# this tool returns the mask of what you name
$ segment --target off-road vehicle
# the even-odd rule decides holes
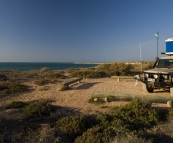
[[[160,60],[157,56],[156,60],[155,65],[154,63],[153,69],[147,70],[142,73],[139,74],[139,79],[142,83],[143,89],[150,93],[154,91],[156,89],[165,89],[170,90],[171,96],[173,96],[173,38],[166,40],[166,52],[163,54],[166,54],[166,56],[160,58]]]

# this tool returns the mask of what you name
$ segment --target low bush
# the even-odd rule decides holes
[[[2,91],[6,89],[8,89],[8,84],[6,83],[1,82],[0,85],[0,91]]]
[[[94,126],[94,127],[89,129],[85,132],[84,132],[82,136],[78,136],[75,140],[74,143],[110,143],[113,139],[115,135],[115,132],[110,128],[105,129],[99,126]]]
[[[0,93],[7,94],[12,94],[21,93],[27,91],[27,86],[24,85],[19,83],[1,83],[0,86],[0,91],[3,91]]]
[[[46,67],[44,67],[40,69],[40,72],[49,72],[50,70],[50,68]]]
[[[60,119],[56,122],[57,126],[63,133],[68,134],[75,136],[81,135],[86,129],[86,118],[83,116],[68,116],[64,117]]]
[[[0,74],[0,81],[4,81],[8,80],[7,76],[4,74]]]
[[[7,105],[6,108],[6,109],[10,109],[21,108],[26,107],[24,106],[29,105],[27,103],[20,101],[13,101]]]
[[[8,89],[10,93],[21,93],[26,91],[27,90],[27,86],[23,85],[19,83],[11,83],[10,85],[9,83]]]
[[[99,114],[98,116],[97,114],[96,120],[97,124],[105,128],[109,127],[110,126],[112,121],[112,117],[108,114]]]
[[[68,89],[68,87],[63,85],[62,85],[60,89],[58,90],[60,91],[64,91]]]
[[[48,75],[49,78],[53,78],[64,79],[66,77],[61,73],[53,73]]]
[[[116,136],[113,141],[112,143],[153,143],[152,139],[147,140],[143,138],[137,136],[133,136],[128,135],[124,136]]]
[[[119,63],[103,64],[98,65],[96,68],[96,69],[100,71],[104,71],[105,72],[107,76],[114,76],[112,75],[120,76],[129,75],[134,68],[131,64],[127,64],[127,66],[125,63],[121,63],[121,62]]]
[[[77,77],[92,78],[96,78],[105,77],[106,75],[107,74],[103,71],[100,71],[88,69],[82,69],[80,70],[75,70],[75,71],[70,73],[71,76],[73,77]]]
[[[41,79],[36,81],[35,80],[35,84],[39,86],[42,86],[50,82],[46,79]]]
[[[127,65],[124,63],[113,63],[111,64],[101,64],[95,67],[95,68],[79,69],[75,69],[71,68],[66,70],[70,75],[70,76],[75,77],[94,78],[107,77],[113,76],[117,75],[115,76],[126,75],[130,75],[132,70],[135,68],[133,66],[129,64]]]
[[[53,106],[51,105],[49,100],[42,100],[44,101],[39,101],[31,103],[25,107],[24,108],[22,114],[24,118],[33,118],[37,117],[50,115],[51,111],[53,111]]]
[[[112,125],[115,129],[120,131],[123,132],[121,133],[126,132],[134,134],[144,130],[148,128],[150,128],[160,122],[159,118],[160,119],[156,110],[152,108],[150,103],[148,102],[142,101],[138,99],[135,99],[133,100],[127,104],[125,106],[121,107],[112,108],[111,111],[112,111],[111,114],[113,118]]]

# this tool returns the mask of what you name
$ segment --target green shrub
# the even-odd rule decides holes
[[[54,78],[63,79],[66,77],[61,73],[53,73],[47,76],[50,78]]]
[[[42,100],[44,101],[39,101],[31,103],[25,107],[24,106],[23,112],[22,114],[24,118],[31,118],[38,117],[46,115],[50,115],[50,114],[53,109],[53,107],[50,103],[50,101],[46,100]]]
[[[84,132],[82,136],[79,136],[76,138],[74,143],[110,143],[113,139],[115,135],[115,134],[114,130],[113,132],[111,128],[103,129],[103,128],[99,126],[95,126],[95,127],[89,129],[85,132]]]
[[[0,94],[11,94],[22,93],[26,91],[27,91],[27,86],[23,85],[19,83],[0,83],[0,89],[1,93]]]
[[[29,105],[27,103],[20,101],[13,101],[7,105],[6,108],[9,109],[22,108],[27,105]]]
[[[69,68],[65,70],[67,71],[65,72],[69,73],[73,73],[73,72],[81,69],[76,68]]]
[[[169,109],[168,111],[167,118],[168,120],[172,120],[173,118],[173,109]]]
[[[35,81],[35,84],[41,86],[45,85],[45,84],[49,83],[49,81],[45,79],[43,79]]]
[[[109,127],[111,123],[112,119],[112,117],[108,114],[98,114],[96,118],[96,120],[97,124],[105,128]]]
[[[27,87],[26,86],[19,83],[10,83],[8,86],[8,91],[11,93],[21,93],[26,91],[27,89]]]
[[[112,125],[115,129],[119,130],[122,132],[137,133],[142,130],[144,130],[151,127],[156,124],[159,123],[159,117],[155,109],[152,108],[150,103],[149,102],[145,102],[138,99],[135,99],[133,100],[124,106],[123,107],[119,107],[113,108],[111,109],[112,113],[113,114],[111,114],[113,118]]]
[[[64,117],[60,119],[56,122],[57,125],[63,133],[70,134],[74,136],[81,135],[83,132],[84,131],[86,130],[86,120],[84,116],[68,116]]]
[[[71,75],[69,76],[76,77],[93,78],[97,78],[110,76],[117,75],[117,76],[124,75],[129,75],[134,68],[133,66],[129,64],[127,65],[124,63],[113,63],[109,64],[101,64],[95,67],[95,68],[79,69],[69,69],[65,70]]]
[[[162,122],[164,122],[170,119],[171,117],[171,110],[163,109],[157,109],[158,117],[159,115],[159,120]]]
[[[136,136],[125,135],[127,136],[116,136],[113,141],[112,143],[153,143],[152,139],[147,140],[144,138],[139,137],[135,135]]]

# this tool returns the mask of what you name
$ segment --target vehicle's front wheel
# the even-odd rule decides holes
[[[144,83],[142,83],[142,86],[143,90],[149,93],[152,93],[154,90],[154,88],[148,86]]]

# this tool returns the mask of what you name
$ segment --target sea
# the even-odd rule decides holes
[[[76,63],[66,62],[62,63],[52,62],[0,62],[0,71],[18,70],[21,71],[38,70],[42,69],[43,68],[49,68],[51,70],[65,70],[69,68],[85,68],[94,67],[98,65],[98,63]]]

